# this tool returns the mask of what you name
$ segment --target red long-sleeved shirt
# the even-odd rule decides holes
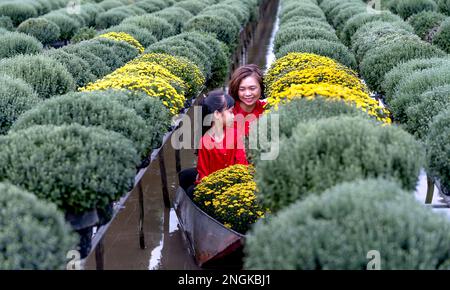
[[[239,135],[243,134],[239,131],[243,130],[240,128],[245,128],[245,136],[248,136],[249,133],[250,123],[259,118],[260,116],[264,111],[264,107],[267,103],[260,100],[257,100],[255,108],[250,112],[247,112],[242,109],[240,105],[240,101],[236,101],[236,102],[233,108],[233,112],[235,116],[235,122],[238,123],[240,119],[241,120],[245,120],[245,127],[242,126],[242,124],[235,124],[237,128],[238,132],[238,136]],[[240,117],[237,115],[241,115]]]
[[[247,165],[248,163],[245,152],[245,149],[241,135],[240,139],[235,128],[226,128],[224,132],[224,137],[222,141],[217,143],[212,136],[207,133],[200,139],[200,147],[198,153],[198,160],[197,165],[198,177],[196,183],[199,183],[201,179],[216,171],[232,165],[239,164]]]

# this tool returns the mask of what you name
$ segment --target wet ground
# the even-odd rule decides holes
[[[175,212],[171,209],[165,208],[163,199],[159,164],[156,159],[147,169],[142,178],[144,198],[144,221],[145,249],[140,249],[139,238],[139,199],[137,191],[132,191],[129,197],[115,219],[111,223],[104,237],[103,243],[104,247],[104,270],[126,270],[155,270],[159,269],[172,270],[193,270],[200,269],[195,263],[193,257],[189,252],[187,242],[181,232]],[[245,53],[240,59],[238,64],[253,63],[259,65],[263,70],[274,60],[271,45],[273,45],[274,27],[277,9],[278,1],[270,1],[269,5],[266,10],[270,12],[257,24],[251,40],[245,48]],[[175,152],[169,140],[164,147],[164,156],[171,200],[178,185],[175,160]],[[181,168],[195,167],[196,157],[193,150],[183,150],[181,154]],[[84,269],[96,269],[95,250],[86,260]],[[193,111],[189,110],[188,114],[192,119]]]

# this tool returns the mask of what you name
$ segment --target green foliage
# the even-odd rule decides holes
[[[445,53],[436,47],[422,41],[413,39],[398,42],[394,42],[381,46],[375,48],[370,51],[360,64],[360,70],[361,74],[366,81],[368,86],[373,90],[380,92],[382,91],[381,83],[382,83],[387,72],[400,63],[417,58],[421,58],[442,57],[446,55]]]
[[[431,30],[438,28],[442,22],[446,17],[445,15],[434,11],[426,11],[415,14],[408,19],[408,23],[413,27],[415,32],[421,39],[426,40]]]
[[[12,32],[4,33],[0,39],[0,59],[5,58],[12,57],[19,54],[37,54],[42,52],[43,48],[42,44],[35,38],[31,36],[22,33]]]
[[[53,42],[59,39],[60,35],[60,28],[55,23],[44,18],[32,18],[23,22],[18,26],[17,31],[25,33],[35,37],[45,45]]]
[[[5,74],[15,78],[20,78],[32,86],[40,98],[48,98],[55,95],[60,95],[75,89],[75,83],[73,78],[63,65],[54,60],[42,55],[19,55],[11,58],[0,60],[0,74]]]
[[[355,180],[361,178],[378,177],[393,178],[401,184],[406,190],[414,190],[422,161],[422,149],[420,145],[412,136],[400,129],[392,126],[380,126],[377,122],[363,118],[342,116],[324,119],[299,124],[293,131],[290,138],[284,138],[280,141],[279,154],[275,160],[261,161],[256,164],[256,180],[260,191],[257,193],[263,204],[273,212],[277,211],[290,204],[305,197],[311,193],[319,193],[341,182]]]
[[[22,79],[16,79],[6,76],[0,76],[0,135],[6,134],[12,125],[22,113],[32,108],[41,101],[33,90],[30,85],[26,84]]]
[[[59,39],[62,40],[70,40],[80,28],[80,24],[76,21],[67,15],[60,13],[51,13],[53,14],[49,14],[42,17],[43,18],[54,23],[58,26],[60,30],[60,34]]]
[[[230,49],[231,52],[236,45],[240,27],[236,27],[230,19],[217,15],[218,16],[204,15],[199,15],[189,20],[185,25],[183,31],[197,31],[211,33],[216,35],[217,39],[225,43]]]
[[[147,133],[151,131],[150,124],[146,123],[144,119],[137,115],[135,111],[127,108],[120,104],[100,94],[88,94],[71,93],[57,98],[53,98],[42,103],[25,113],[17,120],[12,128],[13,132],[37,125],[67,125],[75,123],[85,126],[97,126],[107,130],[114,131],[133,141],[134,147],[144,158],[148,154],[153,145],[158,141],[150,139],[152,134]]]
[[[286,29],[282,28],[277,32],[275,37],[274,44],[274,50],[277,51],[282,47],[291,43],[297,40],[306,39],[320,39],[329,41],[334,42],[339,42],[339,40],[334,32],[327,29],[312,27],[291,27]]]
[[[38,14],[35,8],[31,5],[18,2],[3,2],[5,3],[0,3],[0,15],[4,16],[8,16],[12,21],[14,26],[18,26],[21,23],[27,19],[38,16]]]
[[[45,50],[45,56],[49,57],[57,61],[63,65],[72,76],[76,84],[76,87],[82,87],[91,82],[96,80],[96,78],[91,72],[89,64],[84,60],[80,57],[74,54],[70,54],[60,49]]]
[[[404,22],[396,22],[392,23],[379,21],[374,21],[363,25],[356,32],[353,36],[351,42],[352,43],[351,47],[358,62],[362,61],[367,53],[373,49],[393,42],[402,41],[405,39],[418,40],[420,39],[412,33],[412,28]]]
[[[162,18],[151,15],[142,15],[138,16],[130,17],[124,20],[121,24],[132,24],[137,26],[148,30],[152,34],[159,40],[166,38],[175,34],[175,28],[166,20]]]
[[[400,123],[407,123],[407,116],[405,112],[410,105],[415,103],[422,93],[439,86],[450,84],[450,68],[447,63],[441,66],[423,70],[412,73],[406,78],[402,79],[402,80],[397,87],[397,90],[389,104],[395,120],[396,120]]]
[[[450,242],[450,223],[444,215],[438,214],[420,204],[410,195],[393,182],[381,179],[369,179],[340,184],[328,190],[319,196],[311,196],[305,201],[296,203],[265,222],[261,222],[255,226],[246,239],[245,252],[245,269],[332,270],[365,270],[368,266],[367,254],[374,249],[381,253],[381,270],[408,269],[450,269],[450,260],[448,254],[448,246]]]
[[[156,37],[151,34],[148,30],[132,24],[119,24],[121,25],[114,26],[102,32],[103,35],[103,33],[114,32],[124,32],[129,34],[142,44],[145,48],[158,41],[157,40]]]
[[[160,17],[166,20],[171,24],[172,24],[175,30],[175,33],[180,33],[186,22],[190,20],[190,19],[194,17],[193,14],[186,10],[180,7],[170,7],[163,10],[157,12],[152,15],[154,15],[158,17]]]
[[[71,232],[70,228],[65,222],[63,214],[57,210],[53,204],[38,199],[32,194],[8,183],[0,183],[0,220],[0,270],[64,270],[67,262],[66,256],[67,252],[75,248],[78,238]]]
[[[127,11],[124,9],[116,10],[118,9],[112,9],[98,15],[96,19],[96,27],[100,29],[105,29],[114,25],[116,25],[120,24],[123,20],[136,14],[131,11]]]
[[[184,0],[186,1],[181,1],[175,4],[174,3],[174,7],[180,7],[188,11],[192,14],[195,15],[199,14],[202,10],[208,6],[208,5],[206,2],[197,0]]]
[[[291,138],[292,132],[299,123],[303,123],[312,120],[316,120],[343,115],[364,117],[369,118],[369,115],[352,105],[343,101],[330,100],[322,97],[317,97],[311,100],[303,98],[294,99],[288,103],[281,105],[278,110],[272,113],[262,115],[259,119],[258,123],[255,122],[250,131],[256,130],[256,125],[262,126],[267,123],[267,129],[260,130],[257,148],[250,148],[248,142],[246,149],[248,159],[255,163],[259,162],[261,158],[261,154],[270,152],[272,139],[272,117],[275,113],[278,117],[278,126],[279,138]]]
[[[349,45],[351,44],[351,39],[358,29],[367,23],[374,21],[394,22],[403,21],[400,17],[389,12],[384,11],[379,13],[361,13],[354,16],[349,19],[344,26],[341,32],[340,37],[344,44]]]
[[[450,16],[450,0],[437,0],[438,6],[439,11],[449,16]]]
[[[415,14],[425,11],[436,11],[437,9],[437,4],[432,0],[400,0],[396,5],[396,13],[405,19],[406,19]]]
[[[135,172],[135,166],[138,158],[132,142],[121,135],[121,134],[96,127],[86,127],[76,124],[65,126],[36,126],[10,134],[0,139],[1,148],[0,155],[0,178],[11,182],[33,193],[39,198],[55,203],[57,207],[66,212],[82,213],[97,208],[103,208],[127,192],[133,183]]]
[[[71,43],[78,43],[85,40],[89,40],[95,37],[97,33],[97,31],[92,27],[83,27],[77,31],[73,36],[71,39]]]
[[[10,17],[6,16],[0,16],[0,28],[3,28],[9,31],[13,31],[14,27],[13,23]]]
[[[448,53],[450,53],[450,17],[443,21],[433,38],[432,43],[437,46],[439,47],[443,50]]]
[[[289,44],[282,47],[275,53],[277,58],[281,58],[291,52],[301,52],[312,53],[332,58],[338,62],[352,68],[356,68],[356,61],[354,55],[342,43],[323,40],[311,39],[302,39],[293,42]]]
[[[281,26],[280,29],[298,28],[311,27],[327,29],[329,31],[334,31],[334,29],[326,22],[319,20],[315,18],[306,17],[293,21],[291,21]]]
[[[428,69],[433,68],[447,64],[450,65],[450,58],[417,58],[409,61],[400,63],[391,70],[386,74],[382,83],[381,86],[386,95],[386,99],[388,103],[391,101],[392,97],[395,93],[399,84],[403,79],[407,79],[412,73]]]
[[[416,136],[418,139],[424,140],[429,132],[429,126],[433,120],[439,113],[447,108],[450,108],[450,85],[445,85],[434,88],[420,95],[416,102],[409,105],[409,106],[406,110],[407,121],[404,126],[405,130]]]
[[[447,109],[441,112],[430,125],[430,131],[427,140],[427,172],[433,176],[439,179],[442,187],[448,192],[450,191],[450,157],[449,153],[450,147],[450,141],[448,137],[450,134],[450,107],[447,106]]]
[[[60,49],[67,53],[76,55],[88,63],[91,72],[97,79],[102,77],[106,75],[112,71],[112,70],[102,59],[90,52],[78,46],[70,45]]]

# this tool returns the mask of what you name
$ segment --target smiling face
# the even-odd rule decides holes
[[[261,96],[261,89],[260,85],[258,81],[255,77],[251,75],[250,77],[244,78],[241,82],[239,86],[238,93],[239,99],[244,110],[248,111],[252,111],[255,106],[257,101]]]

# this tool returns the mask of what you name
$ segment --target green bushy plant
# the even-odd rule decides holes
[[[310,27],[321,28],[326,29],[329,31],[334,31],[334,30],[330,25],[329,23],[325,22],[322,21],[315,18],[305,17],[282,25],[280,28],[281,29],[297,28]]]
[[[416,137],[424,141],[429,131],[429,126],[433,120],[439,113],[447,108],[450,108],[450,85],[436,87],[420,95],[416,103],[411,104],[406,110],[407,121],[404,125],[405,130],[416,136]]]
[[[130,24],[119,24],[121,25],[114,26],[102,32],[103,35],[103,33],[114,32],[123,32],[127,33],[133,37],[146,48],[157,41],[156,37],[154,36],[147,30],[138,26]]]
[[[435,87],[450,84],[450,68],[447,63],[443,65],[438,67],[423,70],[415,72],[409,75],[409,77],[402,80],[397,87],[397,90],[393,97],[389,103],[394,119],[401,123],[407,123],[407,116],[405,113],[407,109],[410,105],[415,103],[421,94]]]
[[[450,58],[419,58],[413,59],[409,61],[400,63],[390,70],[385,76],[383,81],[381,85],[382,89],[385,93],[387,102],[391,102],[390,101],[395,93],[399,84],[403,79],[407,79],[412,73],[444,65],[445,64],[450,65]]]
[[[187,10],[194,15],[195,15],[199,14],[202,10],[208,6],[209,5],[205,2],[197,0],[184,0],[186,1],[181,1],[175,4],[174,3],[174,7],[180,7],[186,10]]]
[[[438,10],[443,13],[449,16],[450,16],[450,0],[437,0],[438,4]]]
[[[429,126],[430,130],[426,141],[427,153],[427,172],[432,176],[438,178],[443,190],[447,196],[450,192],[450,157],[449,153],[450,143],[448,136],[450,135],[450,109],[448,106],[447,109],[442,111]]]
[[[381,83],[383,82],[385,74],[398,64],[417,58],[421,58],[442,57],[446,55],[445,53],[436,47],[431,45],[429,43],[412,39],[410,40],[405,40],[401,42],[394,42],[372,49],[362,61],[360,64],[360,71],[363,77],[366,81],[369,87],[373,90],[381,92],[382,90]]]
[[[365,270],[368,266],[367,256],[370,251],[377,250],[381,253],[382,261],[380,265],[382,270],[407,269],[450,269],[450,261],[447,248],[450,243],[450,223],[446,217],[422,206],[410,195],[393,182],[381,179],[369,179],[339,184],[318,196],[311,196],[305,201],[296,203],[273,217],[257,224],[249,234],[245,246],[245,269],[336,270],[352,269]]]
[[[102,77],[106,75],[112,71],[112,70],[102,59],[90,52],[82,49],[78,46],[72,45],[68,46],[60,49],[63,51],[69,54],[71,54],[75,55],[79,57],[88,63],[90,70],[94,76],[96,76],[97,79]]]
[[[36,126],[9,134],[0,139],[1,148],[0,155],[0,178],[11,182],[35,194],[38,198],[52,202],[60,209],[65,212],[82,213],[97,208],[103,208],[127,192],[133,183],[138,156],[132,142],[118,133],[95,127],[85,127],[78,124],[63,126]]]
[[[6,76],[0,76],[0,135],[5,134],[8,132],[11,126],[17,119],[23,113],[37,105],[41,101],[33,90],[32,87],[20,79],[16,79]]]
[[[20,78],[32,86],[40,98],[48,98],[55,95],[60,95],[75,89],[75,83],[73,78],[64,66],[58,62],[42,55],[19,55],[11,58],[0,60],[0,74],[6,74],[15,78]]]
[[[432,43],[437,46],[441,48],[443,50],[448,53],[450,53],[450,17],[446,19],[446,20],[442,22],[433,38]]]
[[[6,16],[0,16],[0,28],[3,28],[10,31],[13,31],[14,27],[13,23],[10,17]]]
[[[98,15],[96,19],[96,27],[100,29],[105,29],[114,25],[116,25],[120,24],[123,20],[127,18],[136,15],[131,11],[126,11],[122,9],[122,10],[111,9]]]
[[[16,2],[3,2],[5,3],[0,3],[0,15],[4,16],[8,16],[12,21],[14,26],[17,26],[24,21],[30,18],[36,17],[39,15],[38,14],[35,8],[29,4]]]
[[[412,28],[403,22],[397,22],[393,23],[378,21],[373,21],[361,26],[352,37],[351,43],[352,43],[351,47],[358,62],[361,62],[369,51],[378,47],[392,42],[403,41],[402,39],[419,39],[416,35],[411,32]]]
[[[89,64],[84,60],[80,57],[74,54],[70,54],[60,49],[53,49],[45,51],[45,56],[49,57],[57,61],[63,65],[72,76],[76,84],[76,87],[82,87],[91,82],[96,80],[96,77],[92,73]]]
[[[55,206],[48,202],[37,199],[33,194],[8,183],[0,183],[0,205],[2,209],[0,213],[0,270],[64,270],[67,263],[66,255],[69,251],[75,249],[78,238],[71,231],[70,227],[66,224],[63,214],[57,210]]]
[[[322,28],[308,27],[302,27],[304,28],[296,27],[292,27],[285,29],[281,28],[277,33],[275,37],[274,44],[274,50],[276,51],[280,49],[280,47],[284,46],[293,42],[297,40],[304,39],[320,39],[335,42],[339,42],[339,40],[334,32]]]
[[[162,18],[151,15],[143,15],[139,16],[130,17],[124,20],[121,24],[132,24],[142,28],[147,29],[151,33],[159,40],[163,39],[170,36],[174,35],[176,29],[169,22]]]
[[[182,56],[187,58],[196,64],[207,78],[211,76],[211,62],[204,53],[200,50],[191,42],[179,39],[171,39],[158,42],[148,47],[145,51],[145,53],[164,53],[177,56]]]
[[[325,40],[309,39],[301,39],[293,42],[280,48],[275,54],[277,58],[281,58],[291,52],[301,52],[312,53],[332,58],[338,62],[352,68],[356,68],[356,60],[353,54],[349,50],[346,46],[339,42],[333,42]]]
[[[392,126],[380,126],[377,122],[363,118],[342,116],[299,124],[293,131],[291,137],[280,141],[278,158],[274,160],[261,161],[256,164],[256,179],[259,189],[258,196],[264,205],[274,212],[314,192],[319,193],[341,182],[355,180],[360,178],[379,177],[394,178],[407,190],[414,190],[422,161],[422,147],[412,136],[400,129]]]
[[[288,12],[280,16],[280,23],[281,25],[290,21],[297,18],[310,17],[316,18],[320,20],[326,21],[326,18],[324,14],[319,7],[316,6],[316,8],[299,7]]]
[[[230,49],[231,52],[236,45],[236,44],[239,31],[239,27],[233,24],[231,20],[221,16],[199,15],[189,20],[184,26],[183,31],[197,31],[211,33],[216,35],[217,39],[225,43]]]
[[[149,138],[154,134],[147,134],[151,131],[150,124],[146,123],[144,119],[137,115],[135,111],[124,106],[107,98],[100,94],[87,94],[69,93],[69,94],[48,100],[38,105],[21,116],[15,123],[12,128],[13,132],[37,125],[67,125],[77,123],[84,126],[96,126],[119,133],[133,141],[134,146],[141,155],[145,158],[156,141]]]
[[[190,20],[190,19],[194,17],[193,14],[188,11],[187,10],[180,7],[170,7],[163,10],[154,13],[155,16],[160,17],[166,20],[171,24],[172,24],[175,30],[175,33],[180,33],[186,22]]]
[[[442,22],[446,17],[444,14],[433,11],[424,11],[411,16],[408,20],[408,23],[413,27],[415,32],[421,39],[426,40],[431,30],[438,28]]]
[[[400,0],[396,5],[396,13],[398,14],[405,19],[406,19],[415,14],[425,11],[436,11],[437,9],[437,4],[432,0]]]
[[[61,13],[57,14],[56,13],[52,14],[49,14],[42,17],[43,18],[54,23],[58,26],[60,30],[60,34],[59,39],[64,40],[70,40],[80,28],[80,24],[67,15]]]
[[[246,150],[248,158],[252,160],[256,164],[261,158],[261,153],[265,153],[270,152],[270,148],[272,139],[271,132],[272,124],[271,122],[272,114],[278,115],[278,132],[280,137],[291,138],[292,132],[299,123],[303,123],[308,121],[344,115],[365,117],[369,119],[369,115],[364,112],[360,109],[344,101],[328,100],[322,97],[317,97],[311,100],[303,98],[294,99],[288,103],[281,105],[278,110],[271,113],[262,115],[259,119],[258,123],[254,123],[255,125],[251,126],[251,132],[257,130],[257,125],[262,124],[267,124],[267,130],[259,130],[258,148],[249,148],[250,143],[246,143]]]
[[[49,44],[59,39],[60,37],[60,28],[53,22],[44,18],[32,18],[23,22],[18,26],[17,31],[28,34],[35,37],[44,44]]]
[[[8,32],[4,33],[0,39],[0,59],[5,58],[12,57],[19,54],[37,54],[43,51],[43,45],[35,38],[31,36],[22,33],[14,32]]]
[[[77,31],[73,36],[71,39],[71,43],[78,43],[85,40],[89,40],[95,37],[97,33],[97,31],[92,27],[83,27]]]
[[[344,44],[349,45],[351,44],[351,39],[352,37],[360,27],[369,22],[375,21],[394,22],[402,21],[402,18],[389,12],[384,11],[379,13],[361,13],[354,16],[349,19],[344,26],[340,34],[340,37]]]

